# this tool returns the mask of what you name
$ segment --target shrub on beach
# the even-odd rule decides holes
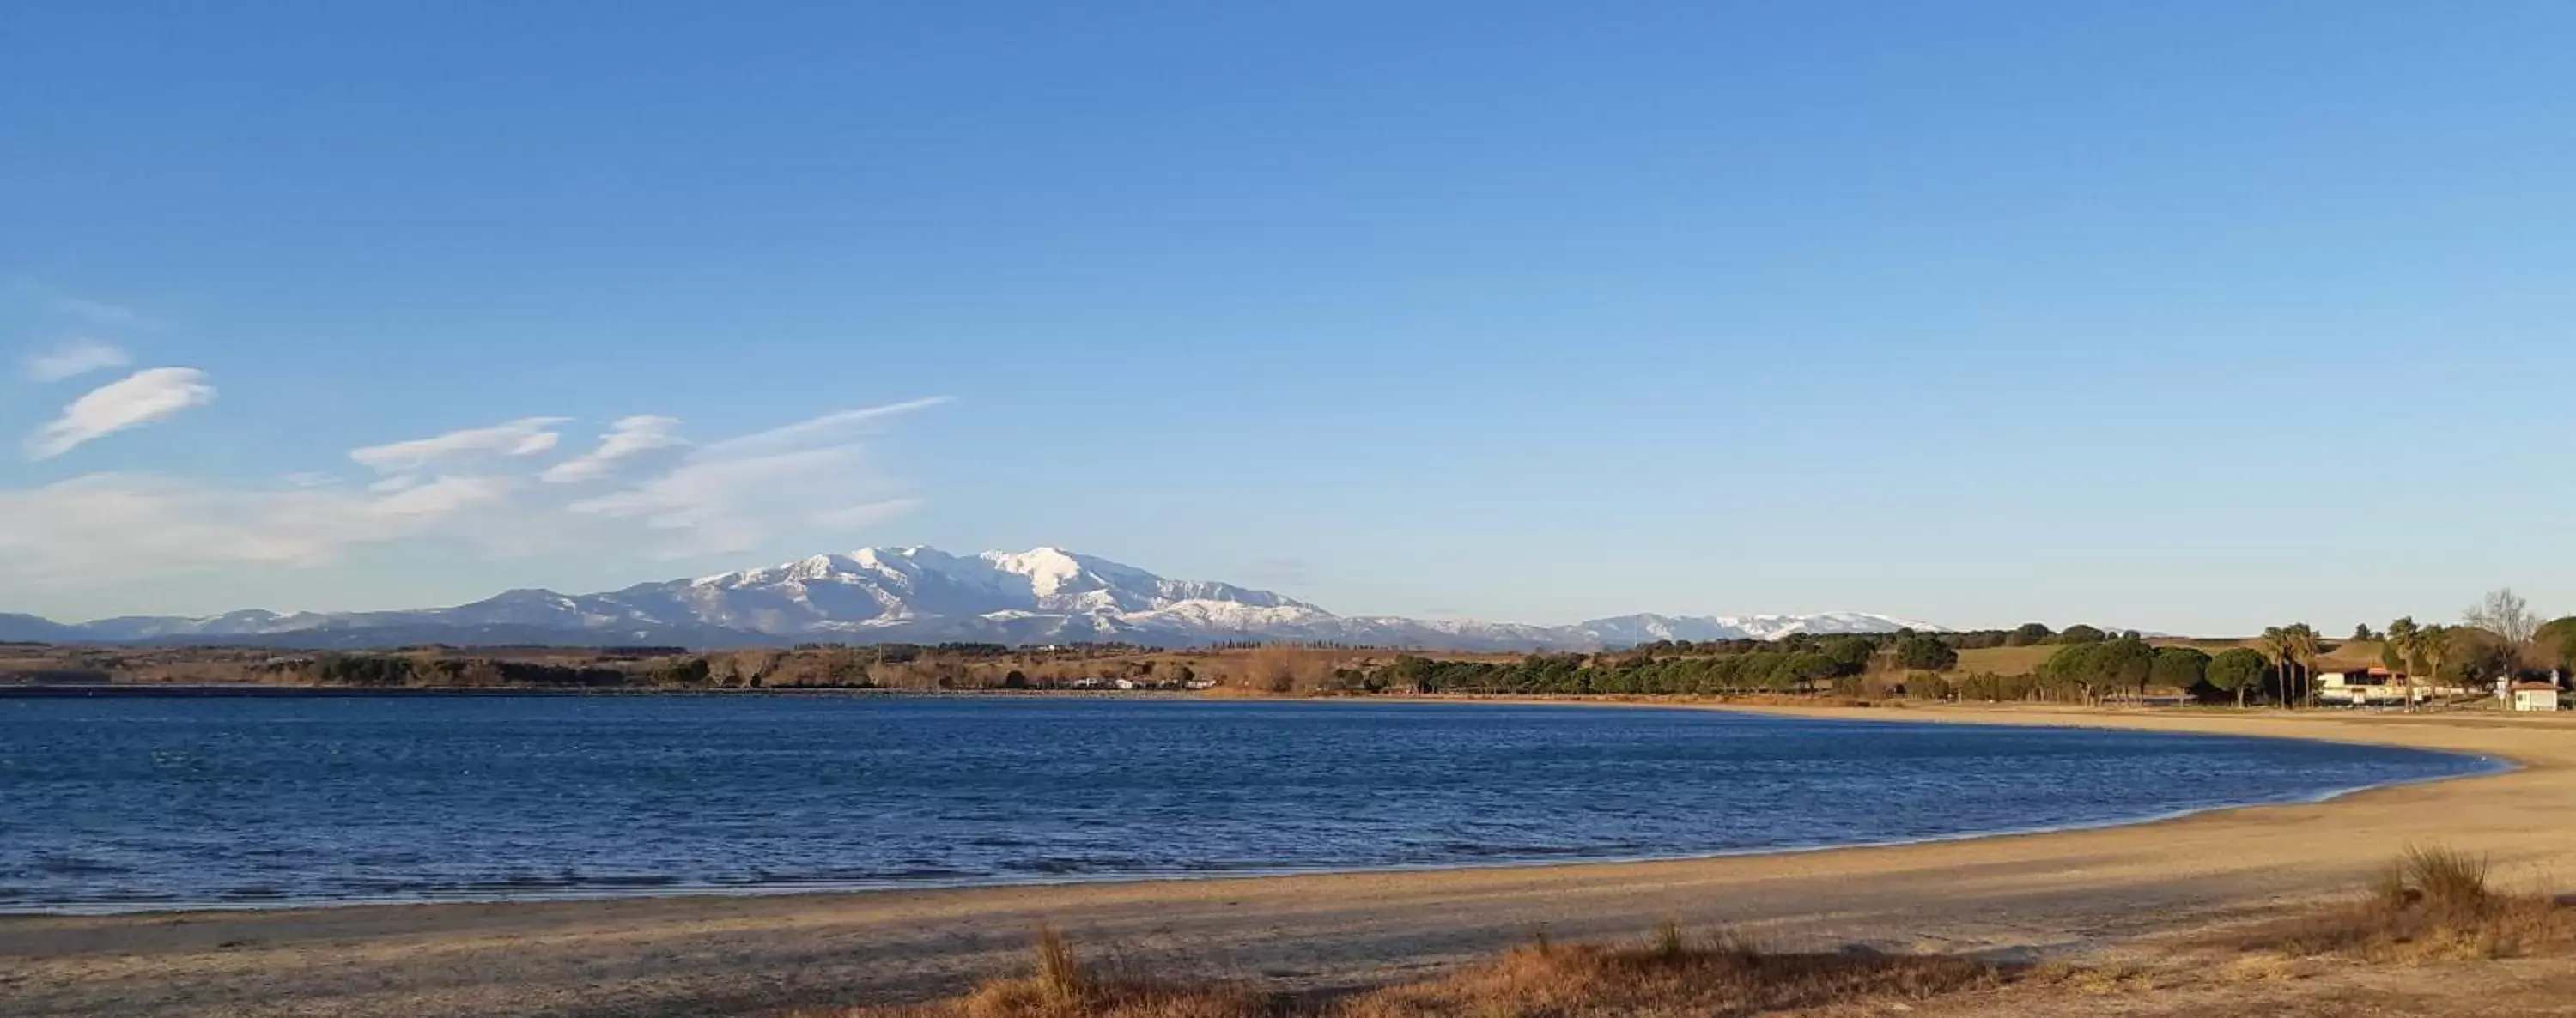
[[[1083,967],[1064,938],[1051,929],[1040,931],[1033,974],[986,983],[964,997],[920,1006],[805,1013],[797,1018],[1441,1018],[1459,1014],[1567,1018],[1651,1015],[1731,1015],[1882,1000],[1898,1002],[1997,984],[2010,974],[2000,966],[1955,957],[1842,953],[1767,953],[1731,935],[1693,937],[1676,922],[1665,922],[1642,946],[1556,945],[1542,937],[1496,958],[1432,979],[1338,996],[1266,994],[1235,986],[1101,977]]]
[[[2512,957],[2545,949],[2576,946],[2576,913],[2546,894],[2503,891],[2494,886],[2488,859],[2440,846],[2411,846],[2379,873],[2362,900],[2312,915],[2256,929],[2240,946],[2298,955],[2346,954],[2374,960],[2449,960]]]

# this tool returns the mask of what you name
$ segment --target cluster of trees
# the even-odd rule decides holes
[[[2214,656],[2189,646],[2155,647],[2133,633],[2114,639],[2064,646],[2041,665],[2033,677],[2037,683],[2078,691],[2089,702],[2126,694],[2144,697],[2150,688],[2167,688],[2195,698],[2209,691],[2234,697],[2239,706],[2280,674],[2256,650],[2234,647]],[[2285,686],[2279,695],[2288,696]]]
[[[2316,663],[2329,648],[2314,628],[2305,622],[2287,626],[2267,627],[2260,637],[2260,654],[2270,663],[2276,703],[2287,705],[2295,702],[2308,690],[2312,689]]]
[[[313,684],[381,688],[422,686],[493,687],[598,688],[632,685],[630,672],[616,668],[488,658],[458,658],[415,653],[402,655],[372,654],[326,655],[308,660],[281,662],[271,667]]]
[[[1335,676],[1336,688],[1359,691],[1450,692],[1510,694],[1718,694],[1856,689],[1856,680],[1874,671],[1941,672],[1957,667],[1958,651],[1939,635],[1910,633],[1878,635],[1792,636],[1776,642],[1746,641],[1652,644],[1613,654],[1535,654],[1507,661],[1442,660],[1403,654],[1373,668],[1343,669]]]
[[[2554,666],[2561,669],[2576,667],[2576,615],[2547,623],[2534,632],[2536,640],[2554,660]]]
[[[1374,669],[1346,671],[1338,677],[1343,688],[1373,691],[1564,695],[1601,694],[1718,694],[1812,689],[1845,674],[1857,675],[1865,663],[1813,650],[1797,652],[1766,651],[1724,655],[1695,655],[1658,658],[1646,655],[1590,656],[1579,654],[1535,654],[1508,661],[1441,660],[1403,654]]]
[[[2515,663],[2526,667],[2568,669],[2576,666],[2576,615],[2546,622],[2510,587],[2491,592],[2463,613],[2463,622],[2475,631],[2492,636]],[[2483,663],[2479,648],[2473,645],[2466,652],[2463,662],[2472,666]]]
[[[1892,635],[1894,640],[1919,637],[1940,643],[1953,651],[2093,642],[2109,638],[2111,634],[2091,625],[2072,625],[2061,633],[2042,623],[2030,622],[2009,630],[1998,629],[1932,633],[1904,630]],[[1816,642],[1839,638],[1809,634],[1792,634],[1775,642],[1747,638],[1711,641],[1656,641],[1631,647],[1629,652],[1658,656],[1743,654],[1785,649],[1809,649]],[[1862,637],[1884,642],[1892,637],[1877,635]]]
[[[1037,650],[1006,648],[998,645],[882,646],[809,645],[786,651],[755,649],[706,655],[704,669],[670,681],[667,675],[655,675],[655,684],[701,685],[719,688],[839,688],[931,691],[1062,688],[1090,679],[1126,679],[1146,685],[1177,686],[1196,678],[1189,665],[1155,659],[1142,649],[1115,651],[1099,646]]]
[[[2037,671],[2029,675],[1946,674],[1958,664],[1956,650],[1929,636],[1827,639],[1799,652],[1766,650],[1722,655],[1534,655],[1507,661],[1443,660],[1405,654],[1372,669],[1344,671],[1336,688],[1358,691],[1543,695],[1712,695],[1833,692],[1842,695],[1901,695],[1918,698],[2005,701],[2093,702],[2154,687],[2172,687],[2196,696],[2218,694],[2242,699],[2259,693],[2272,672],[2259,653],[2241,648],[2214,655],[2189,647],[2157,648],[2132,635],[2063,646]]]
[[[1904,694],[1917,699],[1999,702],[2026,701],[2096,703],[2138,687],[2110,678],[2115,675],[2125,678],[2138,660],[2133,650],[2121,649],[2106,654],[2084,653],[2028,674],[2006,675],[1984,672],[1961,675],[1910,675],[1904,682]],[[2239,706],[2264,689],[2271,671],[2258,653],[2237,647],[2212,656],[2193,648],[2154,648],[2155,654],[2145,686],[2168,686],[2196,699],[2213,695],[2234,696]]]
[[[2064,642],[2089,642],[2103,637],[2102,632],[2094,627],[2081,625],[2070,627],[2068,633],[2062,635],[2043,623],[2031,622],[2010,630],[1982,630],[1945,634],[1944,639],[1957,649],[1963,650],[2033,646]]]
[[[1534,654],[1509,660],[1448,660],[1403,654],[1374,667],[1341,670],[1330,690],[1553,695],[1725,695],[1762,692],[1908,696],[1917,698],[2005,701],[2093,702],[2161,687],[2198,697],[2232,697],[2241,705],[2248,697],[2293,695],[2263,654],[2240,647],[2214,655],[2193,647],[2155,647],[2135,632],[2114,636],[2092,626],[2072,626],[2062,633],[2034,624],[2014,630],[1935,634],[1906,632],[1885,635],[1793,636],[1777,641],[1663,642],[1606,654]],[[2059,649],[2030,675],[1956,674],[1962,643],[1969,647],[2055,645]]]

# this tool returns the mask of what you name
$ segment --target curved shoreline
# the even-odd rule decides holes
[[[2460,752],[2516,762],[2518,769],[2457,780],[2372,788],[2316,803],[2243,806],[2109,828],[1718,858],[962,889],[641,898],[570,902],[404,905],[93,917],[19,917],[0,923],[0,990],[0,1012],[35,1015],[210,1014],[306,1015],[708,1014],[928,996],[1018,964],[1028,930],[1042,921],[1131,957],[1291,988],[1384,981],[1467,960],[1525,939],[1534,924],[1565,941],[1634,936],[1663,920],[1723,926],[1783,947],[1873,946],[2022,956],[2081,950],[2267,914],[2285,904],[2348,893],[2402,846],[2437,841],[2493,858],[2508,882],[2576,870],[2576,718],[2498,715],[2259,715],[1943,707],[1877,712],[1762,707],[1759,712],[1832,719],[2089,727],[2315,739]]]
[[[859,895],[912,891],[960,891],[1151,883],[1424,873],[1666,863],[1889,848],[2103,830],[2163,823],[2232,810],[2324,803],[2375,790],[2488,777],[2517,770],[2522,764],[2498,756],[2373,742],[2199,731],[2156,732],[2178,738],[2254,738],[2425,753],[2491,765],[2466,773],[2412,776],[2268,798],[2198,805],[2140,815],[1871,840],[1774,845],[1637,855],[1526,857],[1380,865],[1284,867],[1018,876],[984,874],[947,879],[742,884],[640,883],[622,886],[514,889],[439,895],[188,901],[81,902],[0,908],[0,920],[51,917],[163,917],[213,913],[459,905],[550,904],[658,899]],[[1959,720],[1928,717],[1854,716],[1860,709],[1771,708],[1703,701],[1603,700],[1585,698],[1396,696],[1309,701],[1356,707],[1380,704],[1465,706],[1588,707],[1725,713],[1854,725],[1952,726]],[[2140,729],[2117,725],[2048,724],[1995,726],[2111,731]],[[537,691],[543,695],[584,695],[580,692]]]

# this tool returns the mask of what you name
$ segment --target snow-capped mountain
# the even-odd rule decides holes
[[[1850,612],[1828,612],[1808,615],[1769,615],[1698,617],[1675,617],[1647,613],[1593,620],[1571,627],[1599,645],[1617,647],[1665,640],[1698,642],[1739,639],[1776,640],[1797,633],[1821,635],[1889,632],[1901,629],[1936,631],[1942,628],[1926,623],[1873,614]]]
[[[65,627],[28,616],[0,616],[0,638],[172,643],[211,642],[310,647],[392,646],[416,643],[721,646],[809,642],[977,642],[1043,644],[1089,641],[1184,646],[1233,641],[1328,641],[1355,645],[1473,650],[1617,648],[1661,640],[1775,639],[1794,633],[1847,633],[1939,628],[1885,616],[1841,612],[1806,616],[1688,617],[1633,615],[1554,627],[1473,621],[1341,616],[1279,594],[1214,582],[1167,579],[1135,567],[1050,547],[964,557],[925,547],[859,549],[760,568],[584,595],[517,589],[472,604],[416,611],[282,614],[253,610],[203,618],[124,617]]]

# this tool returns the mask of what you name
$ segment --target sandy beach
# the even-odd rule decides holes
[[[1775,711],[1859,720],[2093,726],[2378,743],[2492,755],[2522,765],[2513,773],[2364,792],[2321,804],[2243,808],[2127,827],[1892,847],[1682,861],[954,890],[508,904],[457,904],[0,919],[0,1013],[15,1015],[693,1015],[753,1013],[790,1006],[899,1000],[941,993],[1017,964],[1034,926],[1052,922],[1086,946],[1159,969],[1303,987],[1370,984],[1461,962],[1527,939],[1535,926],[1562,940],[1631,936],[1662,920],[1730,928],[1783,948],[1869,946],[2027,957],[2136,943],[2350,891],[2404,846],[2436,842],[2491,856],[2503,881],[2536,885],[2576,871],[2576,718],[2478,713],[2422,716],[1910,707],[1905,709]]]

